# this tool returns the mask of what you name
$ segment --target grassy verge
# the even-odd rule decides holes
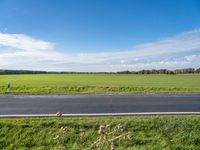
[[[200,116],[154,116],[150,117],[123,117],[91,118],[62,118],[64,119],[56,118],[30,119],[0,119],[0,149],[37,149],[41,150],[50,149],[87,149],[93,145],[95,146],[91,149],[97,149],[97,146],[104,146],[103,149],[110,149],[111,145],[117,149],[192,149],[190,150],[199,149],[200,145]],[[105,130],[103,127],[101,134],[99,129],[101,125],[108,125]],[[114,140],[106,146],[106,142],[102,139],[105,137],[107,141]],[[96,142],[100,139],[101,143]]]
[[[46,75],[0,75],[0,94],[7,94],[7,82],[11,83],[11,94],[145,94],[164,93],[168,94],[169,93],[173,94],[180,93],[200,93],[200,74],[191,74],[169,75],[133,75],[129,74],[125,75],[116,74],[50,74]]]

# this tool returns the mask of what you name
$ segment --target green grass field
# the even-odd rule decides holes
[[[169,75],[135,75],[103,74],[51,74],[45,75],[0,75],[0,94],[7,94],[7,82],[9,81],[12,87],[11,94],[135,94],[168,93],[200,93],[200,74],[191,74]]]
[[[111,133],[107,138],[107,141],[112,138],[116,150],[149,149],[167,149],[196,150],[200,148],[200,116],[152,116],[150,117],[127,117],[93,118],[65,118],[61,119],[59,118],[27,119],[0,119],[0,149],[9,150],[17,149],[22,150],[48,150],[53,149],[57,150],[76,149],[74,150],[83,149],[88,149],[102,136],[106,134]],[[98,131],[100,125],[109,125],[109,131],[99,134]],[[113,134],[114,130],[119,127],[119,123],[121,127],[119,133]],[[109,150],[110,143],[108,146],[104,142],[104,149]],[[121,135],[126,135],[116,139]],[[94,147],[93,149],[98,149]]]

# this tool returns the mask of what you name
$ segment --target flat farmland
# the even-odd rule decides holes
[[[11,94],[72,94],[159,94],[174,94],[189,93],[200,93],[200,74],[189,74],[167,75],[148,75],[120,74],[41,74],[37,75],[0,75],[0,94],[7,94],[7,82],[11,83]]]

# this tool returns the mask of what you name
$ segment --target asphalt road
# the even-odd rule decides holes
[[[25,114],[54,114],[57,112],[61,112],[65,114],[98,113],[139,113],[144,112],[142,113],[149,112],[200,112],[200,93],[195,95],[86,95],[64,96],[0,96],[0,115]]]

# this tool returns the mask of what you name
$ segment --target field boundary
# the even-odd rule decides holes
[[[200,93],[177,93],[179,94],[171,93],[157,93],[153,94],[149,93],[150,94],[35,94],[37,95],[31,94],[0,94],[0,98],[3,97],[22,97],[26,98],[27,97],[32,98],[30,97],[36,98],[34,97],[44,98],[49,97],[47,98],[52,97],[50,98],[59,97],[78,97],[82,96],[87,97],[104,96],[108,96],[112,97],[117,96],[137,96],[141,97],[145,96],[158,97],[164,97],[162,96],[169,97],[176,97],[185,96],[189,97],[200,96]]]
[[[164,115],[200,115],[200,112],[145,112],[143,113],[96,113],[80,114],[62,114],[62,117],[98,117],[115,116],[147,116]],[[0,115],[0,118],[35,118],[52,117],[59,117],[55,114],[10,114],[8,115]]]

